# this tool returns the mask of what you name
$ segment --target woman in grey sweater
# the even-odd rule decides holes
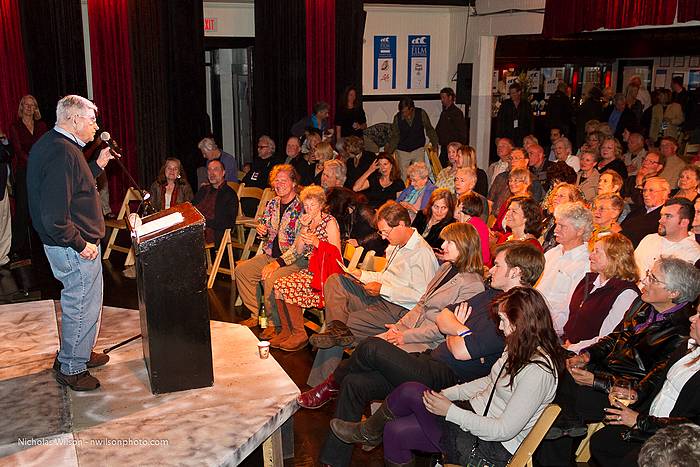
[[[393,391],[374,415],[361,424],[352,424],[334,419],[330,424],[338,438],[352,440],[355,431],[384,429],[384,454],[387,466],[414,466],[413,450],[444,453],[446,464],[476,465],[480,459],[490,465],[505,466],[536,422],[546,406],[554,399],[560,371],[563,367],[563,354],[555,333],[548,308],[542,296],[532,288],[516,287],[496,299],[493,307],[506,341],[506,349],[488,376],[466,383],[448,388],[438,393],[419,383],[405,383]],[[471,332],[465,325],[465,333]]]

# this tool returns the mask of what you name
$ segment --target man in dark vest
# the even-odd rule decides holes
[[[434,148],[438,147],[438,138],[427,114],[423,109],[415,107],[413,100],[409,97],[405,97],[400,100],[398,107],[399,111],[395,116],[392,123],[389,142],[385,147],[385,152],[392,154],[396,149],[398,162],[401,172],[402,179],[406,180],[406,170],[411,163],[424,161],[425,153],[424,148],[427,136]]]

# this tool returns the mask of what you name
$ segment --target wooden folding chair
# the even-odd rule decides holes
[[[242,250],[241,256],[241,260],[245,260],[249,258],[256,236],[256,227],[258,223],[258,219],[263,215],[267,203],[273,198],[275,193],[272,189],[268,188],[261,191],[257,210],[254,218],[243,216],[238,216],[236,223],[237,227],[245,234],[245,229],[249,229],[244,243],[241,242],[242,238],[235,242],[233,242],[233,247]],[[240,191],[246,194],[246,190],[260,190],[256,188],[249,188],[243,187]],[[239,194],[239,201],[241,197]]]
[[[357,266],[364,250],[362,246],[355,247],[349,243],[346,243],[343,255],[344,260],[348,261],[348,269],[353,269],[357,268]]]
[[[435,178],[436,180],[438,175],[442,170],[443,168],[440,161],[439,156],[438,150],[435,148],[426,149],[430,163]]]
[[[522,467],[526,466],[533,467],[532,457],[534,453],[559,414],[562,409],[556,404],[549,404],[544,410],[536,423],[521,444],[507,465],[510,467]]]
[[[372,265],[371,267],[375,272],[379,272],[383,271],[387,264],[387,260],[386,257],[381,257],[375,256],[373,259]]]
[[[237,193],[238,193],[240,187],[240,183],[238,182],[234,182],[228,181],[227,184],[230,187]],[[240,209],[240,206],[239,207]]]
[[[587,463],[590,459],[591,455],[590,450],[590,441],[593,434],[604,427],[605,425],[602,421],[597,423],[591,423],[587,425],[588,428],[586,437],[582,440],[578,447],[576,451],[576,462]]]
[[[211,250],[215,248],[215,243],[206,243],[205,247],[207,266],[208,277],[207,288],[212,288],[218,272],[220,272],[229,274],[233,282],[235,279],[234,275],[235,267],[233,252],[231,234],[231,228],[225,230],[221,241],[218,248],[213,264],[211,258]],[[229,267],[227,268],[221,266],[221,262],[225,251],[228,253]]]
[[[376,253],[374,250],[369,250],[369,251],[365,253],[365,255],[364,259],[360,265],[358,266],[362,270],[372,270],[374,260]]]
[[[105,219],[105,226],[112,229],[108,242],[103,255],[103,259],[108,260],[112,250],[128,254],[127,255],[124,265],[129,266],[133,265],[135,261],[134,256],[134,251],[130,241],[129,246],[121,246],[115,243],[117,236],[120,230],[126,230],[127,228],[125,220],[131,212],[128,204],[133,201],[142,201],[142,196],[140,192],[131,186],[127,191],[124,198],[120,209],[115,219]]]

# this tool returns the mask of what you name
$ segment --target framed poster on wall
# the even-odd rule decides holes
[[[396,89],[396,36],[374,36],[374,73],[373,88],[383,90]]]
[[[700,69],[690,69],[689,72],[688,82],[688,86],[687,86],[689,90],[694,90],[700,88]]]
[[[430,35],[408,35],[408,62],[407,89],[429,89],[430,67]]]

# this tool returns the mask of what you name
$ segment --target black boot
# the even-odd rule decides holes
[[[336,418],[331,420],[330,426],[335,435],[344,442],[349,444],[360,443],[369,446],[377,446],[382,442],[384,425],[395,418],[388,406],[385,400],[377,411],[363,422],[349,422]]]

